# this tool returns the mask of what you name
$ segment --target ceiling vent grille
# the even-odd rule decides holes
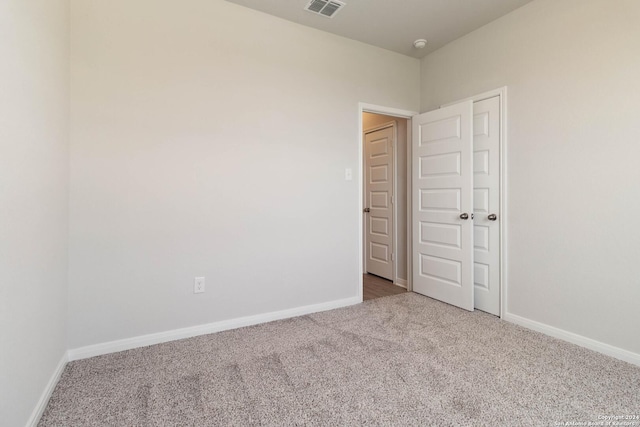
[[[342,2],[335,0],[311,0],[304,10],[330,18],[331,18],[346,4]]]

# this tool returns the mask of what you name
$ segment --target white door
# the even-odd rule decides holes
[[[500,109],[499,96],[491,98],[474,103],[474,116],[473,120],[474,136],[474,256],[474,290],[475,308],[496,315],[500,315],[500,228],[499,223],[501,219],[500,208]]]
[[[473,106],[471,100],[413,117],[412,193],[413,243],[413,291],[471,311],[474,307],[473,262],[473,183],[472,122]]]
[[[394,172],[393,167],[393,147],[395,131],[393,126],[365,134],[365,240],[365,271],[387,279],[393,280],[393,211],[392,205]]]

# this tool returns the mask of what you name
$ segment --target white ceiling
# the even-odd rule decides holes
[[[336,34],[413,57],[420,58],[450,42],[524,5],[532,0],[343,0],[346,4],[332,19],[314,14],[303,10],[310,0],[226,0],[232,2],[304,25]],[[414,48],[413,41],[421,38],[429,40],[427,46],[421,50]]]

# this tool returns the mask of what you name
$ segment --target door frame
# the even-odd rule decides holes
[[[358,283],[358,297],[360,302],[363,302],[364,231],[363,211],[364,191],[364,169],[363,165],[364,155],[364,133],[362,116],[364,112],[384,115],[402,118],[411,121],[412,117],[420,113],[415,111],[406,110],[361,102],[359,102],[357,111],[358,117],[358,190],[359,194],[358,203],[358,231],[359,235],[358,268],[358,277],[356,283]],[[407,222],[407,229],[407,290],[412,291],[411,276],[411,251],[411,223]],[[410,179],[411,169],[410,165],[407,165],[407,177],[408,175],[407,190],[409,196],[411,193],[411,184]],[[407,161],[410,160],[411,147],[407,143]],[[410,140],[412,134],[408,131],[407,139]],[[408,220],[410,220],[410,209],[407,210]]]
[[[507,85],[499,88],[485,92],[452,102],[440,105],[440,108],[461,102],[470,100],[474,103],[498,96],[500,108],[500,128],[499,149],[500,167],[500,186],[499,190],[500,198],[500,242],[499,247],[500,271],[500,314],[499,316],[502,320],[507,312],[507,293],[508,289],[507,274],[507,221],[508,215],[506,214],[507,200],[507,112]]]

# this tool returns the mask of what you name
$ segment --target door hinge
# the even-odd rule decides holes
[[[393,198],[393,196],[390,196],[390,203],[393,204],[394,203]]]
[[[396,260],[393,258],[395,258],[393,253],[391,253],[391,261],[392,261]]]

